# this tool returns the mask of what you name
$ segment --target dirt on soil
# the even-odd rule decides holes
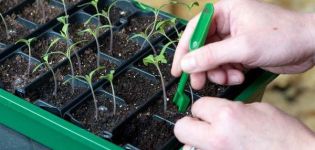
[[[45,72],[44,68],[37,71],[28,75],[27,73],[28,63],[28,58],[23,58],[22,56],[18,55],[14,55],[14,56],[8,59],[7,59],[2,63],[0,63],[0,73],[1,71],[0,77],[0,81],[3,82],[4,86],[6,90],[13,93],[16,88],[21,88],[25,86],[32,81],[41,74]],[[33,63],[31,66],[31,70],[35,67]]]
[[[35,2],[31,5],[24,8],[20,15],[20,16],[33,22],[39,24],[44,24],[48,22],[62,13],[62,9],[60,8],[49,4],[49,0],[45,0],[43,1],[38,1],[42,3],[39,3]]]
[[[95,114],[95,108],[93,99],[91,98],[87,100],[82,104],[77,107],[72,111],[71,110],[71,114],[77,121],[81,122],[84,127],[89,131],[97,135],[99,135],[104,131],[112,131],[114,127],[115,127],[123,120],[132,112],[128,107],[124,105],[120,105],[116,103],[117,108],[116,109],[116,113],[117,114],[113,115],[113,103],[112,98],[110,99],[105,96],[105,95],[96,93],[96,98],[98,102],[98,105],[97,103],[99,113],[98,120],[96,120],[94,116]]]
[[[129,40],[129,36],[125,33],[125,30],[123,30],[119,32],[114,32],[113,41],[113,49],[111,54],[110,49],[110,43],[111,39],[110,36],[109,36],[104,39],[102,39],[101,38],[100,43],[102,43],[100,47],[101,51],[107,54],[117,58],[125,60],[125,61],[129,59],[133,56],[140,50],[140,46],[135,42],[131,40]]]
[[[13,8],[15,6],[16,6],[24,0],[0,0],[0,13],[2,14]]]
[[[0,27],[0,34],[4,36],[1,36],[0,38],[0,42],[6,44],[11,45],[9,44],[13,44],[16,42],[20,39],[26,37],[30,32],[31,34],[32,30],[28,29],[22,25],[17,22],[16,19],[17,18],[16,15],[13,14],[13,15],[5,17],[6,23],[8,27],[8,35],[10,36],[6,36],[7,34],[7,32],[4,25],[2,21],[1,20]]]

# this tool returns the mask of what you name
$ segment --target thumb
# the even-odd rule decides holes
[[[243,38],[238,38],[234,37],[236,38],[231,38],[227,39],[217,42],[206,45],[198,49],[187,54],[182,58],[181,63],[181,67],[184,72],[191,73],[195,73],[202,72],[214,69],[221,65],[222,65],[230,63],[243,63],[248,61],[249,56],[251,56],[252,51],[250,51],[250,49],[245,39]]]

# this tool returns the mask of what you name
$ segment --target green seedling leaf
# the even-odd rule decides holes
[[[143,60],[144,65],[147,66],[149,65],[147,64],[154,64],[155,62],[154,56],[152,55],[148,55],[150,56],[145,57]]]
[[[111,70],[110,73],[109,73],[106,75],[101,77],[101,79],[105,79],[111,82],[112,82],[114,78],[115,70]]]
[[[166,64],[167,62],[167,61],[166,57],[162,54],[161,56],[161,54],[159,55],[154,58],[155,60],[155,62],[160,63]]]
[[[141,33],[135,34],[128,39],[132,39],[137,38],[139,37],[144,39],[148,39],[148,36],[143,32],[139,32]]]
[[[50,44],[46,52],[46,54],[49,53],[50,49],[60,40],[61,40],[59,37],[57,38],[55,38]]]

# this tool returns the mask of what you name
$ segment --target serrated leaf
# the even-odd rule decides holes
[[[167,62],[167,61],[164,55],[162,54],[159,55],[155,57],[155,61],[158,63],[161,63],[166,64]]]
[[[150,56],[145,57],[143,60],[144,65],[147,66],[149,65],[147,64],[155,64],[155,60],[153,55],[148,55]]]

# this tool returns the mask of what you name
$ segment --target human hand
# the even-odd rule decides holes
[[[268,104],[263,103],[243,104],[239,102],[234,102],[223,99],[215,98],[201,98],[192,105],[192,115],[196,118],[186,117],[177,121],[174,131],[176,136],[181,142],[185,144],[184,149],[188,150],[192,147],[203,150],[278,150],[282,149],[289,150],[294,150],[315,149],[315,144],[314,134],[298,120],[292,117],[291,117]]]
[[[199,15],[189,22],[176,50],[172,70],[172,74],[177,77],[181,75],[182,70],[190,74],[192,87],[196,89],[201,89],[204,85],[207,78],[216,83],[233,85],[242,83],[244,79],[243,68],[253,68],[258,67],[276,73],[299,73],[307,70],[313,66],[315,61],[314,52],[315,54],[315,15],[289,11],[278,7],[255,0],[221,0],[215,6],[215,13],[212,25],[208,35],[207,42],[209,44],[195,51],[188,53],[188,44],[199,17]]]

